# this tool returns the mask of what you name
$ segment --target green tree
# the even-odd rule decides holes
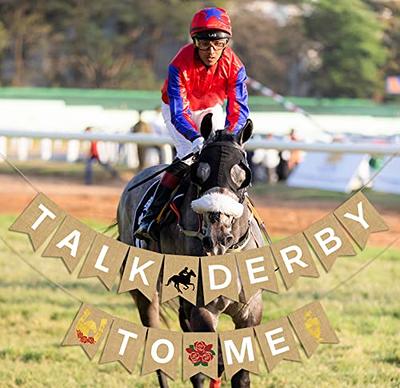
[[[400,75],[400,2],[397,0],[389,0],[385,1],[377,0],[365,0],[366,3],[376,12],[381,23],[384,28],[384,38],[383,42],[388,51],[388,58],[384,67],[384,75]]]
[[[29,83],[29,79],[35,72],[28,69],[26,64],[33,57],[42,51],[42,44],[49,35],[51,29],[49,25],[43,17],[43,1],[39,0],[34,4],[28,0],[3,0],[0,6],[0,26],[4,25],[3,36],[9,38],[3,41],[0,36],[0,48],[7,48],[10,50],[14,65],[14,70],[11,82],[13,86],[20,86]],[[2,30],[0,27],[0,34]]]
[[[245,64],[248,75],[278,92],[286,95],[289,91],[293,94],[301,94],[299,86],[293,85],[300,83],[301,74],[293,75],[295,68],[299,69],[307,46],[307,41],[305,37],[302,19],[298,17],[287,17],[284,23],[279,23],[277,19],[266,13],[263,9],[253,8],[251,2],[247,1],[236,8],[232,14],[233,32],[233,45],[235,50]]]
[[[386,59],[386,50],[383,46],[383,28],[376,15],[366,4],[359,0],[319,0],[310,3],[311,11],[305,15],[305,23],[307,34],[313,41],[321,61],[320,67],[310,74],[313,84],[313,94],[328,97],[337,97],[341,96],[354,97],[372,97],[383,92],[383,75],[382,68]]]

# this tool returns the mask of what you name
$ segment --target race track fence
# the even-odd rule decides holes
[[[132,143],[137,145],[152,146],[161,146],[173,144],[170,137],[157,135],[136,133],[122,134],[70,132],[53,132],[37,131],[11,130],[0,130],[0,137],[7,138],[53,140],[98,141],[116,143]],[[400,144],[351,143],[325,143],[317,142],[313,143],[256,139],[250,139],[246,145],[247,150],[263,149],[290,150],[300,150],[308,152],[354,153],[359,154],[390,155],[395,155],[400,153]]]

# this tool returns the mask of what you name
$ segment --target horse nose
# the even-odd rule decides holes
[[[223,236],[219,239],[219,243],[224,246],[226,247],[230,246],[233,240],[233,235],[229,234],[230,235]]]
[[[203,246],[206,251],[211,251],[212,247],[212,241],[211,237],[207,236],[205,236],[202,241],[203,242]]]

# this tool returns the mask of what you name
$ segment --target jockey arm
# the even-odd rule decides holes
[[[227,113],[225,126],[230,132],[236,133],[243,127],[249,115],[248,100],[248,94],[246,84],[247,77],[245,69],[243,65],[239,67],[234,67],[234,73],[228,81],[227,100],[227,105],[226,109]]]
[[[177,67],[171,64],[168,70],[168,89],[167,87],[171,117],[171,121],[175,128],[187,139],[193,142],[197,138],[201,137],[196,125],[192,119],[187,96],[186,90],[182,82],[182,77],[181,70]]]

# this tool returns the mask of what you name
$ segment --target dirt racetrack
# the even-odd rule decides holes
[[[78,180],[71,178],[30,177],[31,182],[40,190],[71,215],[83,219],[95,219],[110,223],[115,219],[116,210],[120,195],[126,182],[121,181],[98,185],[88,186],[81,184]],[[272,193],[268,193],[260,195],[252,195],[258,211],[265,223],[270,234],[276,236],[285,237],[303,230],[316,221],[336,208],[341,202],[333,200],[323,200],[303,201],[282,199]],[[35,195],[33,189],[23,180],[16,175],[0,174],[0,214],[19,214]],[[398,207],[394,208],[380,205],[374,204],[390,227],[390,231],[371,235],[368,246],[386,246],[400,234],[400,217]],[[400,248],[400,240],[394,245]]]

